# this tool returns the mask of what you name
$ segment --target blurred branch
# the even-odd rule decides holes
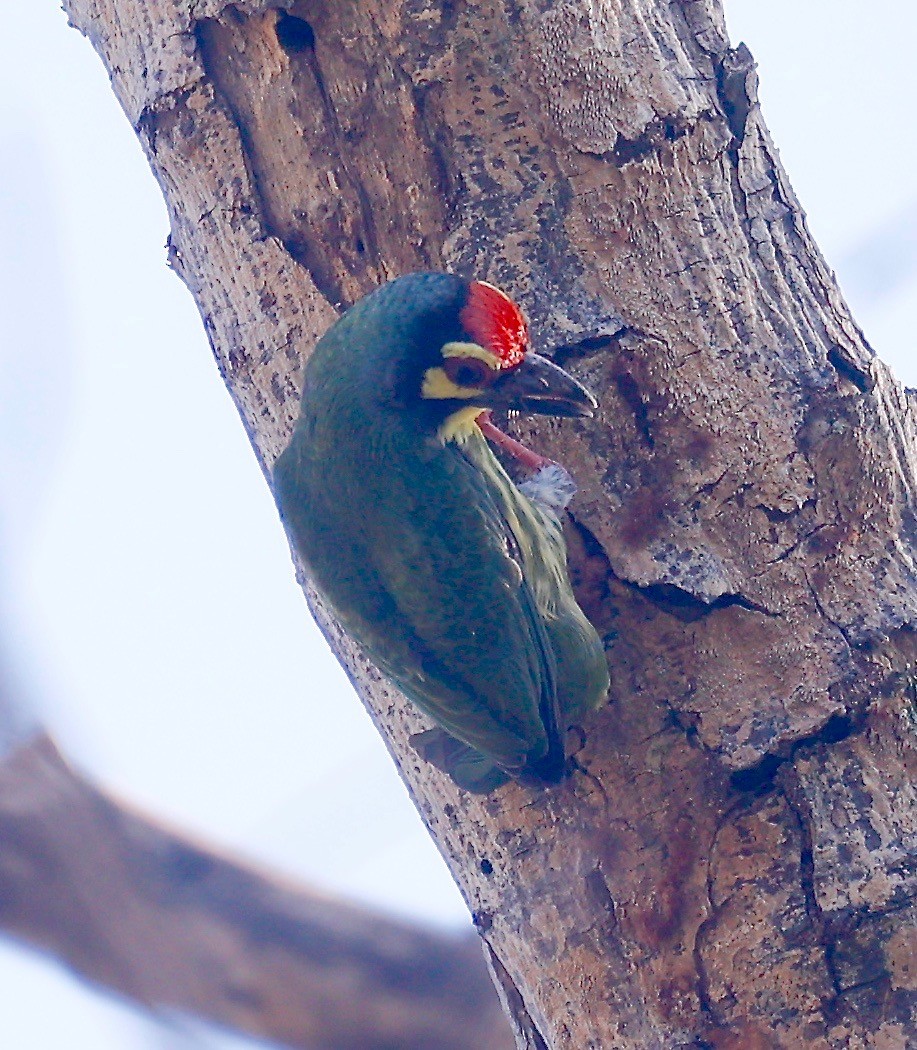
[[[239,864],[128,810],[72,771],[48,737],[42,734],[0,763],[0,927],[61,959],[85,977],[149,1007],[181,1010],[293,1047],[361,1050],[509,1048],[513,1043],[489,978],[476,935],[437,934],[330,899]]]

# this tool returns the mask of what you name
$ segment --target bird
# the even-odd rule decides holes
[[[409,273],[379,286],[348,309],[317,342],[305,365],[299,419],[273,470],[274,492],[283,524],[315,587],[341,625],[372,661],[435,725],[410,737],[416,752],[469,791],[485,795],[514,779],[531,786],[558,784],[571,770],[565,742],[571,727],[606,699],[610,683],[602,642],[575,600],[567,572],[565,544],[557,509],[514,483],[491,448],[491,440],[530,465],[551,465],[496,429],[490,410],[590,418],[598,404],[590,392],[563,369],[532,350],[526,318],[512,299],[491,284],[443,272]]]

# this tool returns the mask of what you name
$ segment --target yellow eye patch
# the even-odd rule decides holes
[[[441,349],[444,366],[434,366],[425,371],[420,393],[426,399],[456,399],[467,400],[481,396],[500,371],[500,361],[492,352],[474,343],[448,342]]]
[[[431,367],[425,372],[421,388],[421,395],[428,399],[467,399],[479,397],[485,393],[483,388],[464,387],[454,382],[441,367]]]

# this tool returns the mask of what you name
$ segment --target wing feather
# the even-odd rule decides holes
[[[518,536],[501,505],[500,496],[477,466],[451,446],[428,456],[420,479],[415,471],[366,471],[349,479],[329,471],[317,483],[311,458],[292,448],[278,462],[274,481],[282,513],[318,584],[344,625],[403,691],[453,736],[510,769],[520,769],[564,753],[558,723],[554,654],[526,574]],[[357,491],[347,491],[340,481],[359,481]]]

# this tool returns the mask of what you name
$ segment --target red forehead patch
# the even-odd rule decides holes
[[[510,369],[520,364],[528,347],[528,329],[526,320],[516,304],[500,290],[487,282],[470,282],[467,301],[460,313],[460,322],[477,343],[494,353],[500,360],[502,369]]]

